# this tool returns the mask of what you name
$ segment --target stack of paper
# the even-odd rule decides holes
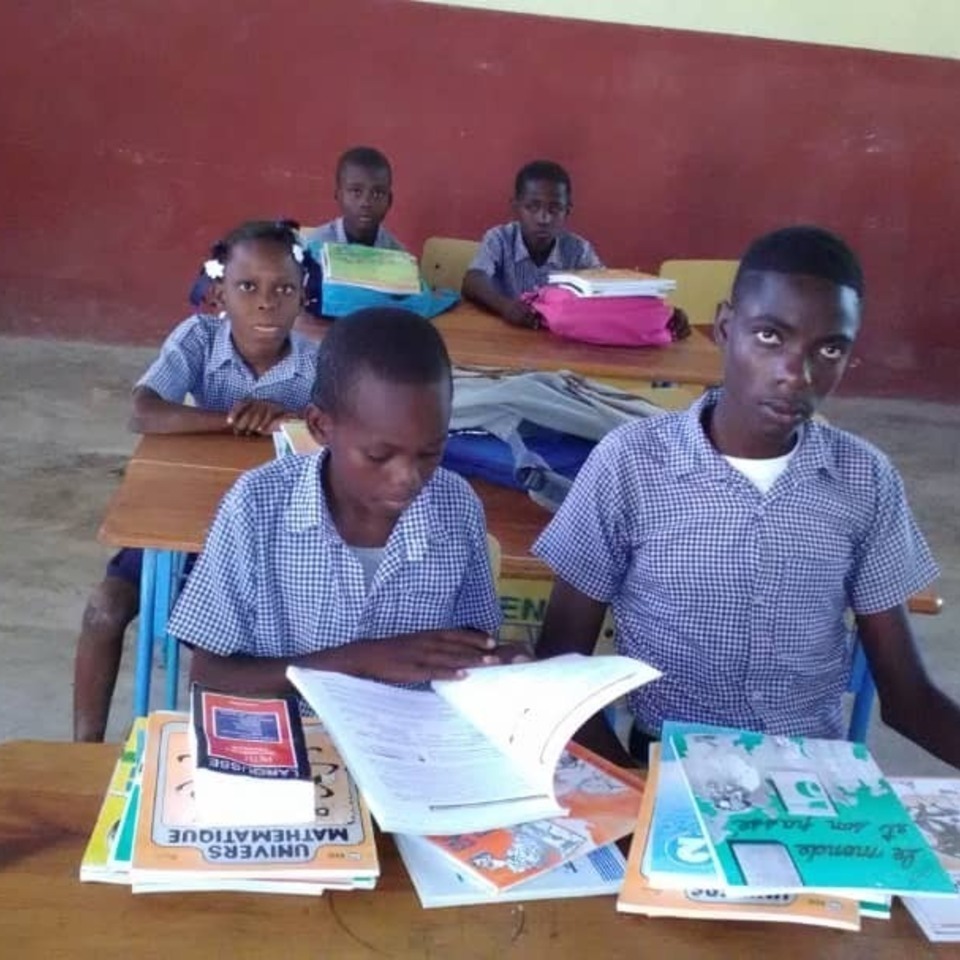
[[[890,779],[890,784],[896,792],[925,838],[935,851],[943,868],[947,871],[958,893],[948,898],[906,897],[903,902],[929,940],[937,942],[960,942],[960,779],[916,778]]]
[[[123,815],[117,822],[114,813],[106,814],[108,795],[81,867],[81,879],[128,883],[135,893],[186,891],[236,891],[320,895],[324,889],[373,889],[380,872],[369,813],[339,756],[318,720],[305,720],[307,748],[315,789],[315,821],[284,826],[197,824],[193,794],[194,776],[186,714],[157,712],[147,720],[145,749],[132,777]],[[108,820],[118,825],[106,828],[110,837],[105,845],[99,839]],[[126,750],[117,770],[129,769]],[[104,846],[110,851],[101,865]],[[115,773],[110,789],[122,774]]]
[[[421,289],[418,262],[411,255],[401,251],[351,244],[324,243],[321,258],[324,287],[336,285],[398,295],[417,294]]]
[[[496,830],[459,835],[426,837],[397,835],[398,848],[425,907],[503,901],[507,899],[539,899],[617,893],[623,878],[623,858],[613,843],[634,830],[644,784],[636,775],[615,766],[573,742],[560,758],[555,777],[555,797],[568,811],[566,816],[528,822]]]
[[[565,287],[584,297],[650,297],[662,299],[676,288],[676,282],[669,279],[652,276],[635,271],[619,269],[595,269],[591,270],[552,272],[548,275],[548,284]]]
[[[851,928],[858,924],[860,915],[889,916],[889,896],[915,893],[943,897],[953,892],[952,884],[863,745],[846,742],[772,736],[670,723],[664,725],[663,752],[652,757],[651,773],[659,779],[638,822],[618,909],[628,912],[737,919],[767,919]]]
[[[311,454],[319,452],[323,447],[313,438],[305,421],[301,420],[289,420],[283,422],[279,428],[273,434],[275,453],[278,458],[290,454]]]

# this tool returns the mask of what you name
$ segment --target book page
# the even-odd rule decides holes
[[[382,828],[387,831],[443,834],[495,828],[564,812],[552,795],[552,769],[545,779],[515,763],[447,702],[431,691],[413,691],[330,672],[290,668],[287,674],[326,725]]]
[[[563,749],[576,731],[588,719],[623,694],[659,677],[659,672],[641,661],[619,656],[586,656],[570,654],[536,662],[479,668],[470,671],[463,681],[434,681],[433,688],[524,769],[537,772],[538,777],[550,778]]]

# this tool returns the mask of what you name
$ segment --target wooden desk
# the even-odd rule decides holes
[[[129,464],[120,486],[110,500],[104,521],[98,535],[100,541],[111,546],[150,548],[167,551],[197,552],[201,549],[209,526],[221,499],[239,476],[239,470],[135,460]]]
[[[380,960],[384,958],[434,958],[438,960],[557,960],[594,957],[611,960],[663,957],[673,960],[727,960],[768,956],[783,960],[898,960],[929,957],[960,958],[960,945],[928,945],[899,903],[890,921],[865,921],[862,933],[846,933],[789,925],[650,920],[616,914],[611,897],[422,911],[389,836],[379,840],[382,874],[376,891],[325,894],[319,898],[232,894],[155,894],[135,896],[125,887],[78,882],[79,862],[117,754],[118,745],[21,742],[0,744],[0,955],[33,958],[70,957],[74,960],[231,958],[241,960],[281,955],[287,960]]]
[[[452,359],[456,364],[543,371],[569,370],[586,377],[638,381],[664,381],[706,386],[718,383],[722,375],[721,355],[705,328],[695,328],[690,338],[665,347],[653,348],[605,347],[561,339],[546,332],[514,327],[471,304],[463,303],[452,310],[436,318],[434,323],[443,336]],[[331,323],[301,315],[296,329],[313,339],[322,339]]]
[[[150,462],[232,470],[242,472],[258,467],[274,457],[274,447],[270,437],[239,437],[228,433],[218,434],[194,434],[146,435],[141,437],[131,459],[135,462]]]
[[[489,533],[497,539],[501,548],[501,577],[506,578],[529,579],[552,579],[552,571],[540,560],[530,555],[530,549],[537,537],[550,521],[552,514],[535,503],[523,492],[494,485],[481,480],[470,480],[471,485],[483,503]]]

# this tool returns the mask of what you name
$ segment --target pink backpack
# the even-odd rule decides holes
[[[560,337],[596,344],[622,346],[657,346],[671,343],[672,337],[667,325],[673,311],[664,301],[656,297],[627,296],[623,297],[585,297],[558,286],[545,286],[522,297],[542,315],[549,330]]]

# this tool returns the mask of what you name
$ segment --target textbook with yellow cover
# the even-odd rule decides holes
[[[761,895],[739,894],[717,888],[702,887],[685,890],[654,888],[644,874],[643,865],[657,795],[660,761],[660,745],[654,744],[651,749],[645,790],[627,862],[626,878],[617,901],[617,911],[643,915],[694,919],[735,920],[799,923],[854,931],[860,929],[860,916],[857,901],[845,898],[807,894],[768,893]]]
[[[134,722],[114,769],[96,821],[81,862],[80,879],[85,882],[101,882],[121,884],[129,883],[127,868],[115,864],[111,857],[130,794],[134,784],[134,775],[139,755],[142,749],[146,722],[146,718],[137,718]]]
[[[319,720],[304,720],[309,760],[316,789],[316,822],[286,826],[233,826],[197,825],[192,796],[193,768],[185,715],[159,712],[149,717],[140,808],[130,876],[136,892],[169,883],[178,888],[200,888],[206,883],[216,890],[216,881],[224,880],[231,889],[241,888],[241,881],[308,881],[337,889],[372,888],[380,871],[369,812]]]

